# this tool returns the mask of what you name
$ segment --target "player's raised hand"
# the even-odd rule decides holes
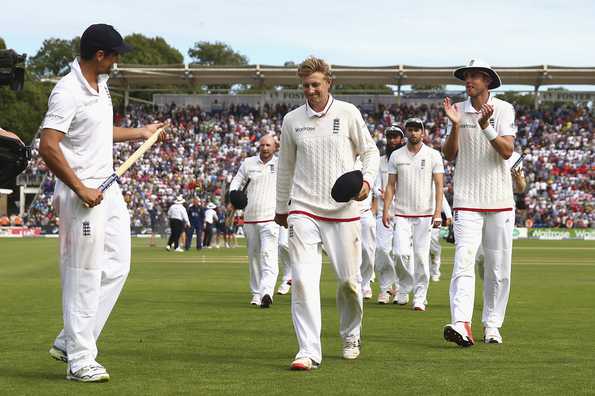
[[[84,187],[84,186],[76,193],[79,197],[84,203],[86,207],[92,207],[96,206],[100,204],[103,198],[103,194],[99,189]]]
[[[480,109],[480,115],[479,124],[482,129],[486,129],[489,125],[489,120],[490,118],[493,114],[494,110],[493,106],[488,104],[484,104]]]
[[[460,113],[449,97],[446,97],[443,102],[443,107],[446,115],[453,124],[459,124],[461,119],[461,115]]]

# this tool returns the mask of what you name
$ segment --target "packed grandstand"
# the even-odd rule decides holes
[[[283,117],[292,107],[284,104],[271,105],[265,104],[257,108],[246,105],[221,105],[205,111],[197,106],[178,106],[172,104],[158,108],[151,106],[128,106],[125,114],[115,113],[115,125],[134,127],[157,120],[171,120],[172,128],[168,141],[153,148],[121,178],[121,187],[130,211],[133,233],[148,233],[152,222],[159,232],[164,232],[167,224],[166,211],[177,195],[182,194],[188,200],[194,197],[200,198],[204,203],[213,202],[223,213],[225,191],[244,157],[256,154],[256,143],[265,133],[280,136]],[[588,228],[595,227],[595,215],[593,211],[593,130],[592,109],[583,105],[567,104],[545,107],[539,109],[516,107],[518,131],[515,150],[525,153],[524,168],[528,183],[525,193],[517,196],[517,227],[545,227]],[[446,132],[446,116],[439,105],[395,105],[388,108],[379,107],[376,112],[361,109],[369,129],[382,152],[384,144],[384,129],[413,115],[425,120],[429,145],[439,148],[444,141]],[[32,162],[22,177],[41,181],[39,192],[25,214],[24,223],[30,227],[40,227],[44,233],[57,233],[57,220],[51,204],[54,179],[34,149]],[[136,144],[118,143],[114,149],[115,167],[123,162],[136,148]],[[446,164],[446,197],[452,203],[452,164]]]

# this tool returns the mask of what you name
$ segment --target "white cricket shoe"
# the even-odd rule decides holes
[[[168,245],[164,248],[168,251],[172,250],[171,249],[171,246],[169,245]]]
[[[432,275],[431,277],[431,281],[435,282],[439,282],[440,280],[440,275]]]
[[[291,281],[286,281],[288,282],[283,282],[279,287],[277,291],[277,294],[281,295],[285,295],[290,291],[291,285]]]
[[[177,252],[184,252],[184,248],[183,250],[181,247],[179,247],[174,250]]]
[[[63,350],[54,345],[52,345],[52,346],[49,350],[49,354],[53,359],[67,363],[68,359],[66,351]]]
[[[373,294],[373,293],[370,287],[366,288],[362,291],[363,297],[363,298],[367,300],[372,298]]]
[[[471,325],[469,322],[457,322],[454,324],[449,324],[444,327],[443,334],[445,341],[453,342],[460,346],[464,347],[468,347],[474,345],[475,341],[472,334]]]
[[[408,304],[409,302],[409,295],[407,294],[397,294],[393,300],[393,304],[404,305]]]
[[[261,302],[261,299],[259,295],[258,294],[254,294],[250,303],[252,305],[260,306]]]
[[[96,362],[95,364],[90,365],[86,366],[80,369],[74,373],[68,368],[66,379],[69,380],[83,382],[105,382],[109,381],[110,377],[105,368]]]
[[[309,371],[314,369],[318,369],[320,366],[320,364],[309,358],[297,358],[291,363],[290,368],[291,370],[302,371]]]
[[[353,360],[357,358],[359,356],[360,352],[360,348],[361,344],[359,339],[346,339],[343,343],[343,358],[349,360]]]
[[[501,336],[498,328],[485,328],[484,333],[484,343],[489,344],[502,344],[502,336]]]
[[[416,311],[420,311],[425,312],[426,310],[426,305],[421,303],[415,303],[413,306],[413,310]]]
[[[385,291],[379,293],[377,301],[380,304],[388,304],[391,296],[389,292]]]

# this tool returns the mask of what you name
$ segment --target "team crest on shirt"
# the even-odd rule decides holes
[[[90,222],[88,221],[84,221],[82,224],[82,232],[83,236],[91,236],[91,231]]]
[[[288,237],[292,238],[293,236],[294,238],[294,229],[293,225],[290,225],[288,229]]]
[[[420,163],[422,171],[424,169],[425,167],[426,160],[424,159],[422,159]]]
[[[495,127],[495,120],[494,118],[490,118],[489,121],[490,125],[493,127]]]
[[[275,173],[275,169],[274,164],[269,164],[270,171],[271,173]]]
[[[333,121],[333,132],[334,134],[338,134],[340,129],[340,120],[339,118],[335,118]]]

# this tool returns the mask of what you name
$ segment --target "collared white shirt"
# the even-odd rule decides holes
[[[306,112],[308,116],[308,117],[312,118],[313,117],[323,117],[328,111],[333,104],[334,100],[333,96],[329,94],[329,97],[326,104],[324,109],[320,112],[316,112],[315,110],[311,108],[308,101],[306,99]]]
[[[422,143],[420,150],[415,154],[410,151],[407,145],[400,148],[392,153],[388,163],[388,174],[397,174],[397,184],[395,197],[396,205],[395,215],[405,217],[432,216],[435,208],[435,200],[433,175],[439,173],[444,173],[444,167],[441,154],[436,150]]]
[[[111,98],[107,84],[108,75],[99,75],[98,80],[98,90],[93,89],[82,74],[78,60],[71,63],[71,71],[56,84],[49,98],[48,110],[40,128],[49,128],[62,132],[65,136],[59,144],[66,160],[80,180],[95,179],[102,180],[110,176],[113,172],[113,110]]]
[[[216,209],[208,208],[205,212],[205,223],[210,224],[214,224],[214,222],[218,220],[218,216],[216,211],[214,210]]]
[[[479,124],[480,113],[472,107],[471,98],[454,105],[461,112],[461,120],[459,126],[459,145],[454,172],[453,183],[454,200],[453,209],[475,211],[506,210],[511,209],[514,204],[510,171],[505,161],[492,146],[483,133]],[[493,106],[494,111],[489,121],[499,136],[515,136],[517,131],[515,120],[515,112],[512,105],[491,95],[487,103]]]
[[[248,184],[246,191],[248,202],[244,212],[244,221],[248,223],[274,221],[275,212],[278,158],[274,156],[266,162],[263,162],[259,154],[248,158],[243,161],[229,188],[230,191],[241,190]]]

